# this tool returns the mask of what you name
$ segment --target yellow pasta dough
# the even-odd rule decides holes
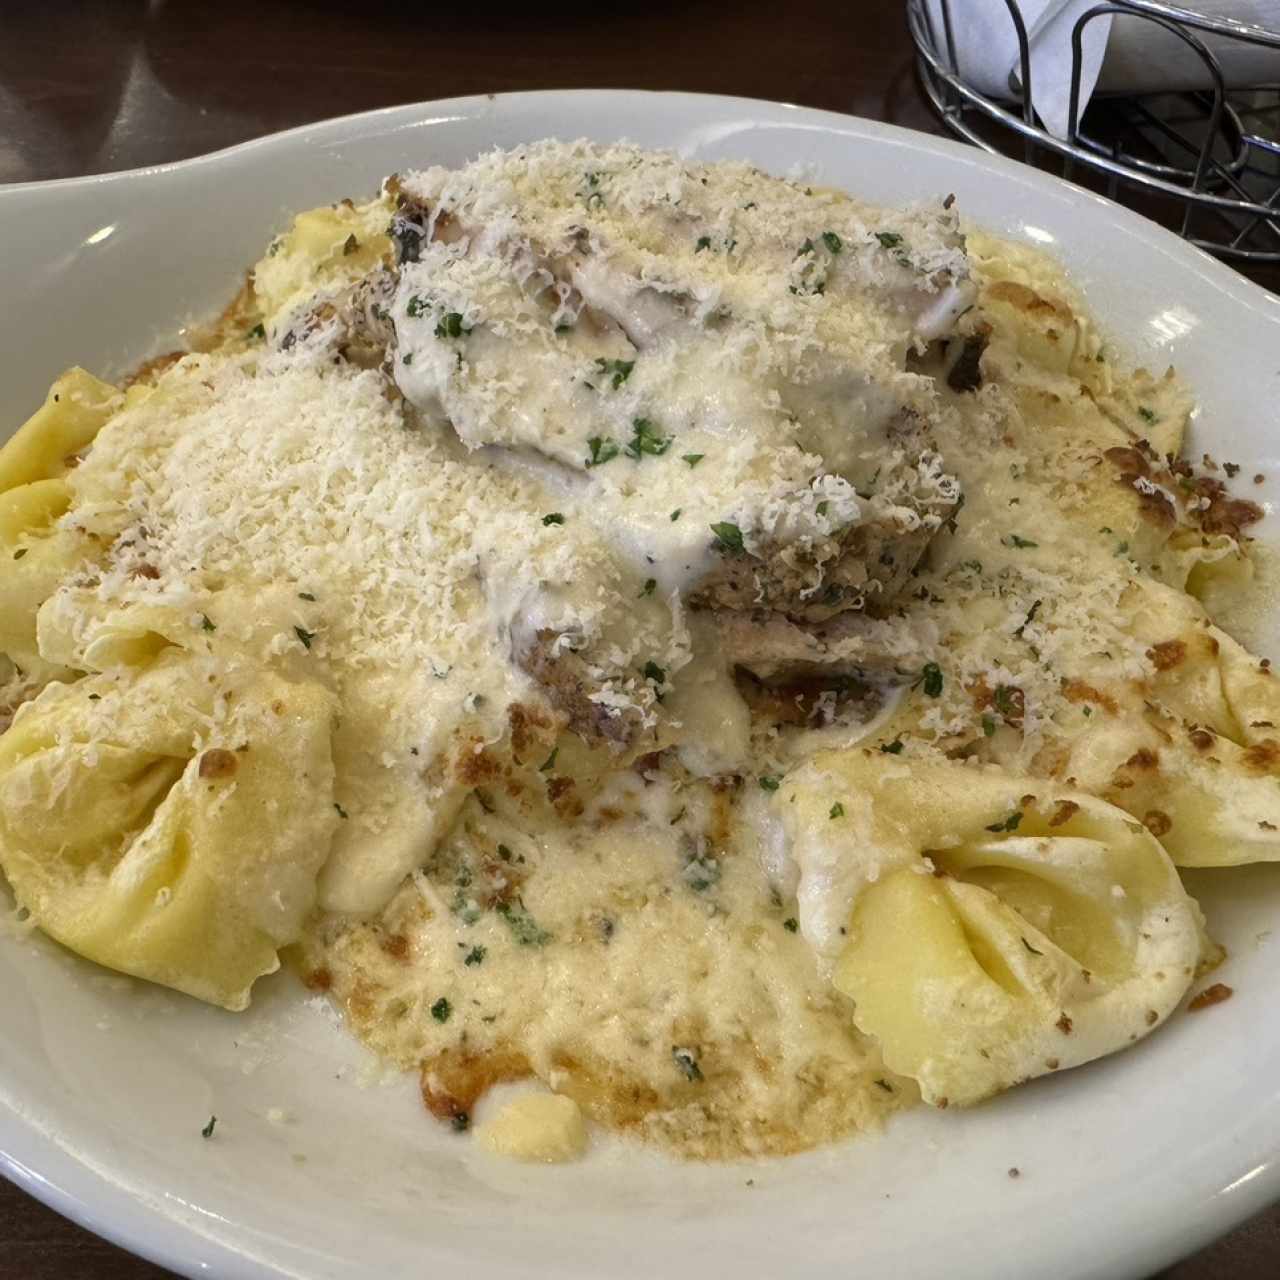
[[[819,755],[787,778],[775,801],[802,869],[801,904],[808,881],[850,904],[835,965],[835,986],[852,999],[857,1027],[880,1040],[888,1066],[919,1081],[923,1098],[938,1105],[973,1103],[1020,1081],[1109,1053],[1144,1035],[1171,1013],[1191,982],[1204,947],[1200,915],[1159,843],[1127,814],[1086,794],[997,770],[951,763],[906,765],[875,751],[854,750]],[[844,879],[829,879],[833,856],[845,864]]]
[[[334,709],[331,697],[316,685],[292,684],[266,672],[170,651],[145,669],[89,677],[72,685],[50,685],[0,738],[0,862],[21,903],[49,935],[90,959],[233,1009],[245,1008],[254,979],[277,968],[279,948],[296,939],[315,892],[315,880],[339,820],[334,805],[330,734]]]

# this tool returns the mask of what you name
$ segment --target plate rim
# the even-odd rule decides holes
[[[1047,193],[1085,201],[1155,242],[1171,257],[1197,269],[1205,284],[1250,309],[1260,309],[1280,326],[1280,297],[1145,216],[1075,183],[950,138],[868,118],[780,100],[673,90],[579,88],[526,90],[431,99],[320,119],[175,161],[104,173],[0,184],[0,219],[14,198],[62,197],[66,192],[161,179],[229,163],[273,147],[360,141],[362,127],[427,125],[433,117],[477,120],[492,109],[604,100],[642,112],[659,103],[670,110],[687,101],[730,115],[763,108],[795,111],[800,119],[838,129],[850,137],[891,141],[916,151],[952,158],[963,156],[971,166]],[[39,1122],[6,1103],[0,1105],[0,1173],[26,1193],[82,1227],[143,1258],[183,1276],[219,1275],[241,1280],[309,1280],[283,1261],[249,1255],[244,1249],[199,1230],[194,1222],[163,1214],[115,1182],[108,1171],[82,1161]],[[1214,1240],[1280,1198],[1280,1159],[1257,1170],[1239,1170],[1240,1176],[1207,1197],[1189,1196],[1179,1230],[1128,1251],[1128,1261],[1139,1251],[1148,1266],[1163,1267]],[[1127,1262],[1118,1247],[1093,1275],[1112,1275]]]

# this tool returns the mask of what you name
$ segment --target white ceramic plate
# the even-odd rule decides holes
[[[0,1143],[8,1176],[87,1226],[189,1276],[342,1278],[441,1275],[457,1263],[473,1278],[685,1278],[945,1274],[950,1278],[1141,1276],[1195,1247],[1280,1196],[1280,937],[1280,866],[1193,876],[1215,935],[1228,945],[1234,1000],[1173,1022],[1135,1050],[1025,1088],[968,1113],[919,1111],[895,1122],[887,1135],[760,1166],[682,1167],[629,1147],[604,1146],[579,1166],[531,1168],[499,1162],[427,1121],[408,1078],[360,1088],[368,1065],[326,1008],[283,974],[259,985],[252,1012],[233,1016],[97,970],[38,940],[0,940]],[[873,200],[894,203],[955,192],[970,219],[1056,251],[1071,267],[1109,331],[1158,368],[1174,361],[1200,392],[1195,445],[1280,476],[1280,301],[1136,215],[1016,164],[898,128],[783,105],[678,94],[584,91],[469,98],[387,110],[307,127],[170,167],[0,190],[0,422],[17,425],[64,366],[75,361],[109,376],[159,348],[187,318],[213,312],[289,211],[372,190],[383,174],[547,136],[628,139],[708,159],[743,158],[776,172],[804,171]],[[219,1124],[210,1142],[199,1131],[214,1112]]]

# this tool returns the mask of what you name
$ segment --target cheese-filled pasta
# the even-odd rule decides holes
[[[335,705],[317,685],[291,684],[269,673],[170,651],[142,670],[127,669],[45,688],[0,739],[0,862],[18,899],[45,932],[89,959],[232,1009],[245,1008],[253,981],[278,967],[277,951],[296,939],[315,896],[315,880],[337,825],[330,740]]]
[[[853,1001],[852,1016],[860,1029],[880,1041],[888,1066],[917,1080],[926,1102],[969,1104],[1032,1077],[1083,1063],[1126,1046],[1152,1030],[1177,1006],[1206,952],[1200,915],[1159,842],[1129,815],[1088,795],[992,768],[959,764],[907,764],[876,750],[856,748],[817,756],[786,778],[773,804],[799,872],[800,925],[834,956],[834,984]]]

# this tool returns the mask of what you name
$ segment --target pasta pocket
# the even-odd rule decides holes
[[[67,668],[40,655],[36,637],[36,614],[41,605],[80,562],[97,556],[98,548],[77,531],[61,527],[59,521],[72,505],[74,495],[66,476],[77,457],[124,400],[115,388],[76,368],[63,375],[53,385],[43,405],[0,450],[0,653],[7,655],[26,677],[39,683],[70,674]]]
[[[146,668],[88,677],[72,685],[53,684],[23,709],[0,741],[0,861],[18,900],[47,934],[88,959],[231,1009],[246,1008],[255,978],[278,969],[278,949],[298,938],[339,818],[334,802],[330,735],[335,709],[332,697],[317,684],[291,684],[263,670],[171,653]]]
[[[1094,691],[1089,716],[1074,716],[1068,748],[1048,751],[1056,776],[1069,777],[1140,819],[1159,837],[1177,864],[1187,866],[1225,866],[1280,858],[1280,687],[1268,666],[1211,623],[1195,600],[1153,582],[1136,582],[1130,592],[1131,633],[1146,645],[1152,676],[1140,684],[1109,683]]]
[[[1121,811],[1089,795],[998,770],[951,763],[908,763],[858,749],[819,755],[787,777],[774,802],[800,870],[801,912],[816,886],[836,887],[844,923],[834,961],[834,986],[852,1000],[857,1028],[880,1042],[887,1066],[918,1081],[925,1100],[939,1106],[973,1103],[1038,1075],[1075,1066],[1120,1049],[1149,1032],[1173,1011],[1193,978],[1206,946],[1200,913],[1155,837]]]

